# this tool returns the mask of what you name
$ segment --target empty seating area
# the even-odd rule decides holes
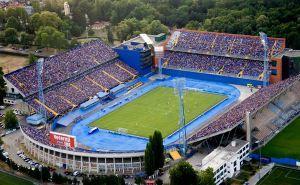
[[[48,117],[62,115],[93,97],[99,92],[106,92],[120,84],[125,83],[135,78],[138,74],[138,72],[115,57],[118,55],[110,48],[98,40],[83,45],[79,47],[47,59],[44,62],[42,80],[43,80],[44,96],[45,101],[44,104],[38,100],[38,90],[36,65],[31,65],[11,73],[5,75],[6,79],[19,89],[30,106],[37,110],[42,106],[46,109]]]
[[[296,97],[298,93],[295,91],[295,87],[300,83],[296,83],[296,84],[278,96],[267,105],[259,111],[252,120],[252,124],[254,128],[252,131],[254,138],[260,141],[268,140],[270,138],[279,130],[283,128],[286,124],[299,114],[300,110],[300,102],[299,104],[300,97]]]

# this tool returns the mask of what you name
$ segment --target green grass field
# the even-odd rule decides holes
[[[263,177],[263,179],[258,182],[258,185],[298,185],[300,184],[300,171],[298,170],[291,169],[282,167],[276,167],[278,166],[274,167],[270,173]]]
[[[90,125],[92,126],[115,131],[118,131],[119,128],[125,128],[129,134],[145,137],[147,137],[153,134],[154,130],[158,130],[162,132],[163,137],[166,137],[178,129],[178,114],[179,110],[178,105],[178,98],[174,94],[174,89],[166,87],[158,87],[127,104],[104,116]],[[186,123],[187,123],[212,107],[224,100],[226,96],[219,95],[199,92],[195,91],[186,91],[184,97],[185,113]]]
[[[287,158],[292,158],[300,160],[300,118],[297,118],[296,120],[289,125],[270,141],[266,146],[262,148],[262,155],[264,156],[280,158],[289,157]]]
[[[0,172],[0,185],[33,185],[33,183],[29,181],[21,179],[22,178],[18,178],[14,176],[4,173]]]

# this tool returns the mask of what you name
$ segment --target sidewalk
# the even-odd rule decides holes
[[[272,163],[268,164],[268,165],[261,168],[255,175],[250,178],[248,182],[249,184],[250,185],[256,185],[259,181],[262,178],[270,171],[271,171],[274,166],[274,163]]]

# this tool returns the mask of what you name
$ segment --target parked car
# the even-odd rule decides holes
[[[80,172],[78,171],[74,171],[72,175],[75,176],[75,177],[80,175]]]

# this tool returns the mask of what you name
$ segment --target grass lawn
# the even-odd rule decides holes
[[[262,148],[262,155],[270,157],[283,158],[285,157],[292,158],[300,160],[300,118],[297,118],[296,120],[289,125],[282,131],[269,142],[266,146]]]
[[[127,104],[104,116],[90,125],[105,129],[117,131],[119,128],[123,128],[127,129],[127,133],[144,137],[147,137],[153,134],[154,130],[158,130],[162,132],[163,137],[166,137],[178,129],[178,114],[179,110],[178,105],[178,98],[174,94],[174,89],[166,87],[158,87]],[[185,113],[186,123],[188,123],[202,113],[224,100],[226,96],[199,92],[197,91],[186,91],[184,97]]]
[[[20,178],[18,178],[14,176],[4,173],[0,172],[0,184],[3,185],[33,185],[33,183],[29,181],[24,180]]]
[[[300,183],[300,171],[298,170],[291,169],[282,167],[274,167],[270,173],[271,174],[267,174],[262,180],[258,182],[258,185],[277,185],[275,184],[282,185],[299,185]]]

